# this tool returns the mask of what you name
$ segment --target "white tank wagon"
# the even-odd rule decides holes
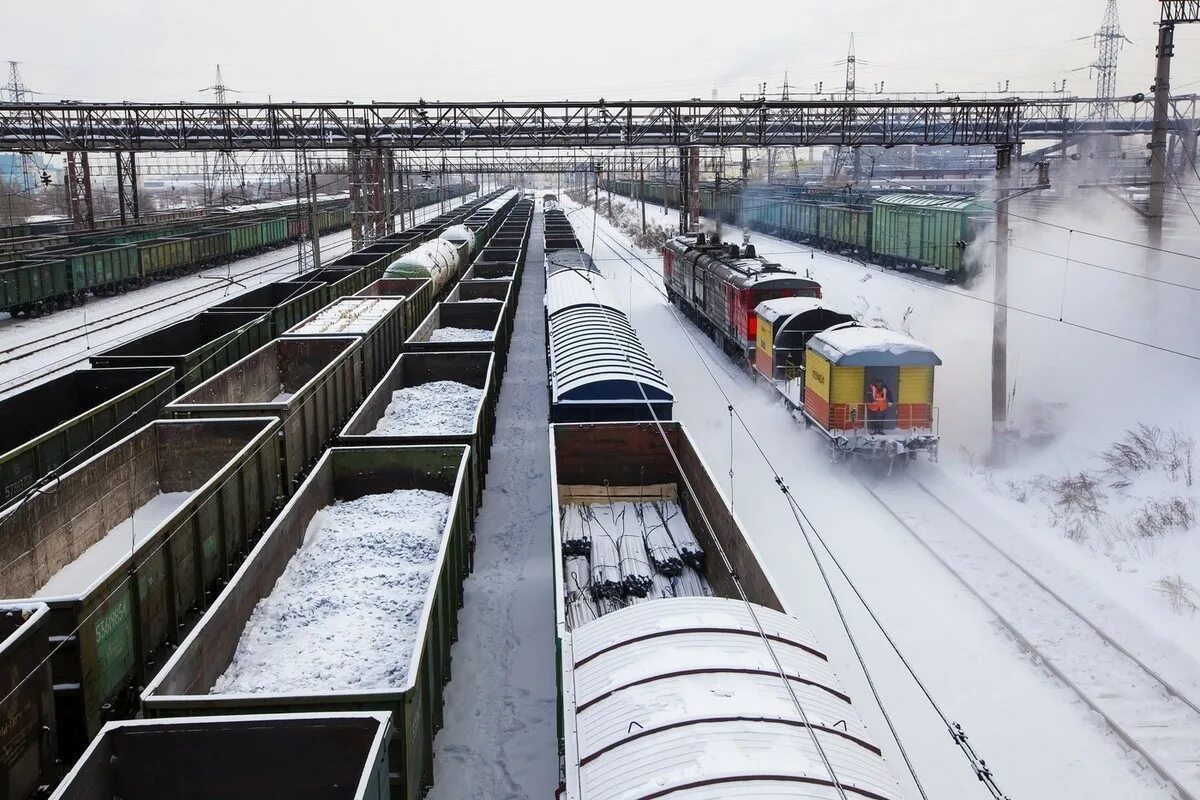
[[[561,783],[557,797],[567,800],[614,800],[618,798],[771,798],[901,800],[901,790],[810,630],[787,611],[767,570],[682,424],[668,422],[552,425],[550,435],[559,666]],[[591,521],[584,534],[571,520],[573,513]],[[691,588],[683,579],[691,568],[700,576]],[[744,598],[725,564],[727,559],[737,574]],[[634,574],[651,577],[650,583],[627,579]],[[650,509],[671,510],[655,520]],[[643,535],[645,547],[630,546]],[[627,562],[641,558],[639,570]]]
[[[387,279],[402,278],[429,278],[433,285],[434,298],[440,297],[442,293],[452,282],[458,278],[469,262],[466,243],[457,244],[444,238],[439,238],[422,245],[392,262],[385,270],[383,277]]]

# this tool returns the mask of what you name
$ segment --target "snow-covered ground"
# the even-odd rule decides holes
[[[542,219],[539,213],[534,222],[506,371],[498,399],[496,430],[487,471],[487,484],[477,522],[473,573],[464,584],[464,605],[459,614],[459,639],[452,649],[453,677],[446,690],[444,726],[435,739],[434,784],[428,800],[522,800],[552,797],[557,784],[555,629],[550,504],[547,382],[543,314],[544,275],[540,267]]]
[[[1007,495],[1004,481],[1052,470],[1059,474],[1097,467],[1092,456],[1140,422],[1195,432],[1186,402],[1144,402],[1150,398],[1184,398],[1200,386],[1197,361],[1156,348],[1197,351],[1194,292],[1072,263],[1063,295],[1063,268],[1013,248],[1011,305],[1037,313],[1010,312],[1010,378],[1017,388],[1012,414],[1024,431],[1032,432],[1035,409],[1053,408],[1053,426],[1025,436],[1005,468],[980,469],[990,427],[989,386],[992,313],[989,286],[950,287],[883,271],[755,233],[759,252],[820,280],[827,299],[871,322],[887,324],[933,346],[946,362],[937,375],[944,453],[939,465],[922,465],[911,473],[954,501],[966,518],[983,522],[1009,551],[1130,649],[1171,677],[1191,684],[1197,674],[1195,618],[1174,613],[1147,585],[1155,571],[1189,569],[1181,554],[1197,552],[1197,531],[1167,535],[1160,545],[1176,563],[1142,552],[1120,568],[1093,542],[1069,542],[1034,499],[1018,502]],[[788,608],[814,626],[897,774],[916,795],[868,689],[809,553],[769,469],[739,426],[730,437],[730,416],[714,376],[858,586],[951,718],[961,723],[1007,793],[1015,797],[1155,798],[1172,796],[1138,755],[1127,752],[1101,721],[999,628],[996,617],[964,589],[871,495],[851,470],[829,467],[821,439],[794,423],[763,386],[756,386],[622,260],[630,255],[597,236],[593,256],[610,277],[644,343],[676,393],[676,417],[684,422],[718,475],[733,469],[730,491],[755,543],[781,579]],[[977,796],[978,783],[923,699],[860,608],[849,604],[848,617],[922,781],[933,796]],[[1019,227],[1015,243],[1061,253],[1070,237],[1072,258],[1184,283],[1184,268],[1170,261],[1143,267],[1113,242],[1086,252],[1078,232],[1047,243]],[[593,213],[566,201],[581,241],[590,242]],[[645,252],[637,269],[656,283],[660,257]],[[1010,568],[998,558],[978,566],[993,578]],[[651,208],[650,221],[675,225],[677,216]],[[629,243],[601,218],[599,231]],[[726,228],[727,241],[741,241],[741,230]],[[1146,342],[1136,344],[1088,328]]]
[[[156,283],[124,295],[91,299],[83,306],[32,319],[14,319],[0,314],[0,352],[45,337],[78,337],[59,343],[49,342],[27,357],[0,364],[0,396],[26,388],[25,381],[31,375],[48,378],[82,365],[90,355],[168,324],[182,320],[224,300],[266,283],[298,278],[296,247],[288,247],[205,270],[198,274]],[[321,237],[322,261],[327,262],[350,251],[350,231],[342,231]],[[147,314],[132,317],[138,307],[171,302],[186,294],[205,288],[209,290],[181,302],[153,310]],[[441,213],[437,204],[416,212],[418,223]],[[0,353],[0,362],[19,353]],[[117,315],[130,314],[131,319],[121,320]],[[456,208],[462,200],[455,200],[449,205]]]

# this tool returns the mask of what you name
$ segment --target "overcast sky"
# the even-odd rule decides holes
[[[201,100],[219,62],[228,85],[243,91],[232,99],[390,100],[593,99],[712,97],[733,98],[767,80],[776,92],[786,70],[798,91],[841,88],[849,32],[856,33],[859,92],[873,92],[881,80],[886,91],[992,91],[1007,79],[1013,92],[1047,91],[1064,77],[1072,94],[1092,95],[1095,83],[1086,66],[1096,58],[1090,35],[1100,26],[1105,0],[1009,0],[1001,5],[972,0],[834,0],[658,2],[651,0],[473,2],[446,0],[440,2],[205,0],[199,3],[135,0],[71,0],[55,5],[8,0],[0,17],[0,59],[19,60],[26,83],[43,100]],[[1147,90],[1153,75],[1158,0],[1121,0],[1119,12],[1129,43],[1121,55],[1119,90],[1124,93]],[[1195,91],[1200,85],[1200,25],[1178,31],[1173,91]]]

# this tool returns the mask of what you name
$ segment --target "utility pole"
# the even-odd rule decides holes
[[[996,148],[996,228],[994,290],[994,305],[991,394],[992,408],[993,445],[992,452],[994,462],[1003,463],[1006,454],[1008,433],[1007,400],[1007,323],[1009,220],[1008,209],[1013,149],[1012,145],[1003,145]]]
[[[641,203],[641,228],[644,236],[647,228],[646,217],[645,190],[645,169],[643,165],[640,170],[639,179],[639,195]]]
[[[1200,4],[1194,0],[1162,0],[1158,39],[1156,53],[1157,59],[1156,78],[1151,90],[1154,95],[1154,122],[1150,147],[1150,161],[1151,171],[1148,221],[1150,245],[1154,247],[1161,247],[1164,217],[1164,199],[1167,174],[1167,139],[1170,128],[1170,67],[1174,49],[1174,30],[1177,23],[1200,23]]]
[[[320,238],[316,223],[315,200],[317,188],[317,177],[316,173],[307,175],[306,192],[308,201],[309,225],[312,250],[312,267],[315,271],[321,268]]]

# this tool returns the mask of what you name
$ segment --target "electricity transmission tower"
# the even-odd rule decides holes
[[[20,73],[19,62],[8,60],[9,72],[8,82],[4,87],[4,96],[7,101],[15,103],[32,102],[32,93],[24,83]],[[19,160],[11,162],[10,173],[5,177],[14,182],[19,181],[23,189],[27,193],[31,191],[35,184],[35,176],[38,170],[31,154],[22,153]]]
[[[844,62],[846,70],[844,98],[847,102],[854,102],[856,95],[856,70],[857,62],[854,37],[853,31],[850,35],[848,54]],[[843,169],[849,153],[849,149],[839,145],[836,152],[830,179],[836,181]],[[857,179],[859,151],[856,146],[854,152],[853,178]],[[849,113],[853,114],[852,109]]]
[[[246,202],[244,172],[231,151],[221,150],[216,154],[211,173],[207,168],[208,155],[204,155],[205,169],[206,173],[204,191],[206,205],[213,205],[215,200],[225,204]],[[240,91],[226,86],[219,63],[216,67],[216,77],[213,85],[200,90],[202,92],[213,91],[216,104],[225,105],[228,101],[228,93]]]
[[[1107,0],[1105,12],[1101,27],[1094,35],[1094,44],[1098,52],[1097,60],[1090,65],[1096,76],[1096,104],[1092,111],[1101,121],[1107,120],[1114,110],[1113,101],[1116,95],[1117,70],[1120,51],[1126,39],[1121,29],[1118,14],[1117,0]]]

